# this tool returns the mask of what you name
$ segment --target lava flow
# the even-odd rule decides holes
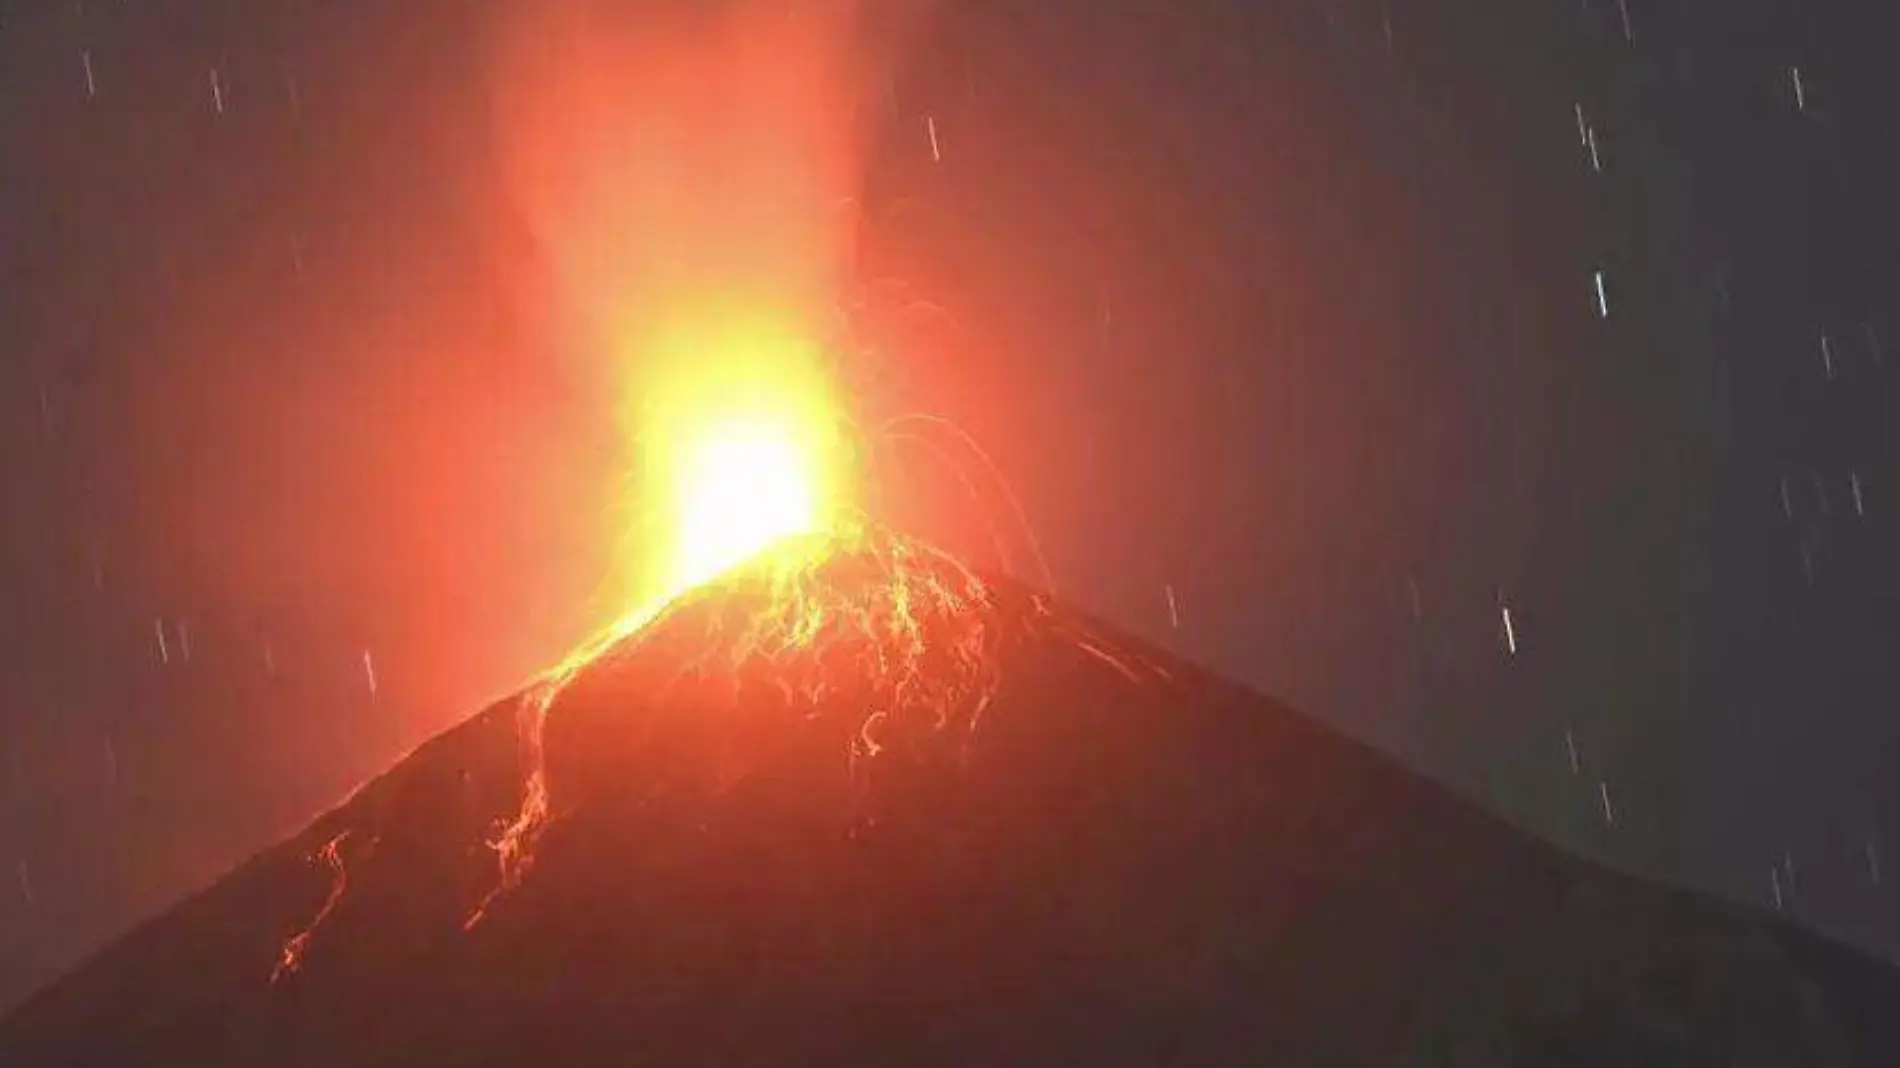
[[[342,849],[352,839],[353,831],[346,830],[331,837],[311,859],[327,868],[331,874],[331,886],[317,914],[303,930],[287,939],[281,951],[280,958],[271,975],[271,982],[274,983],[302,969],[304,954],[310,941],[317,930],[337,907],[348,887],[348,873]],[[364,853],[373,850],[376,843],[371,841]]]
[[[995,650],[1008,636],[1004,613],[995,612],[999,591],[949,554],[861,517],[823,533],[784,539],[706,584],[693,588],[654,613],[637,613],[578,650],[526,691],[518,715],[526,778],[522,808],[493,844],[500,859],[501,882],[467,922],[477,924],[496,898],[518,884],[532,865],[536,840],[558,816],[545,747],[550,722],[563,713],[563,696],[596,672],[650,678],[652,699],[686,676],[728,680],[735,701],[742,679],[761,679],[780,694],[776,707],[791,720],[814,718],[825,708],[848,708],[852,719],[840,759],[857,766],[895,749],[910,752],[933,740],[964,738],[977,726],[998,684]],[[623,702],[623,715],[660,715],[661,701]]]

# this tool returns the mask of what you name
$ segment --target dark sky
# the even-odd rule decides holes
[[[1779,909],[1823,930],[1900,957],[1900,779],[1900,598],[1895,455],[1883,434],[1900,334],[1895,82],[1876,5],[1787,0],[1468,0],[1388,5],[1376,0],[969,0],[937,11],[881,96],[862,185],[860,329],[881,354],[864,375],[874,407],[941,409],[983,440],[1024,501],[1063,594],[1368,739],[1540,833],[1633,870]],[[490,3],[51,0],[0,5],[0,929],[0,1004],[10,1001],[132,922],[293,828],[417,742],[506,690],[595,620],[619,454],[593,372],[545,311],[546,261],[496,168]],[[937,509],[925,532],[956,543],[969,523]]]

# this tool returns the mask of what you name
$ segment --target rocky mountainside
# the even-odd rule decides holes
[[[1750,910],[1630,879],[1557,852],[1316,721],[1006,582],[990,581],[891,535],[743,571],[598,644],[548,678],[427,743],[302,832],[143,926],[0,1022],[0,1064],[42,1066],[809,1065],[1743,1065],[1900,1064],[1900,979],[1893,970]]]

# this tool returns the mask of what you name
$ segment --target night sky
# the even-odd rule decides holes
[[[881,92],[868,94],[856,284],[840,297],[865,352],[849,368],[870,410],[946,412],[985,444],[1023,501],[1062,595],[1363,737],[1536,832],[1634,871],[1777,909],[1831,934],[1900,958],[1900,653],[1900,465],[1884,431],[1900,337],[1898,76],[1877,5],[1811,0],[1230,0],[968,0],[921,21]],[[292,830],[412,746],[508,690],[607,616],[624,455],[591,349],[560,316],[551,266],[498,166],[494,27],[508,5],[480,0],[48,0],[0,4],[0,886],[0,1004],[10,1003],[134,922]],[[904,508],[921,533],[978,554],[972,508]]]

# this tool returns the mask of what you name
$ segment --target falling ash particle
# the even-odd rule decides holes
[[[215,112],[220,115],[225,114],[225,99],[223,82],[218,68],[214,67],[208,70],[208,79],[213,101]]]
[[[86,87],[86,97],[89,101],[97,97],[97,88],[95,74],[90,50],[82,50],[81,58]]]
[[[1633,42],[1633,28],[1627,0],[1618,0],[1618,3],[1622,32],[1627,42]]]
[[[1180,623],[1177,600],[1174,588],[1171,584],[1166,584],[1164,588],[1167,604],[1171,629],[1179,631]]]
[[[362,663],[369,693],[372,699],[376,697],[378,690],[378,683],[376,671],[371,652],[366,649],[362,655]]]
[[[1850,477],[1850,488],[1855,512],[1857,516],[1865,516],[1863,488],[1860,476],[1857,472],[1851,472]]]
[[[1607,319],[1608,314],[1606,280],[1604,271],[1599,269],[1594,272],[1594,288],[1597,308],[1600,318]]]
[[[1600,780],[1598,786],[1598,792],[1606,825],[1612,827],[1616,826],[1615,814],[1608,787],[1607,781]]]
[[[940,163],[942,159],[939,138],[935,121],[933,116],[926,118],[926,122],[933,162]]]
[[[1581,775],[1581,764],[1579,751],[1576,743],[1573,728],[1566,727],[1564,734],[1566,751],[1572,775]]]
[[[187,663],[191,662],[191,652],[190,633],[188,624],[185,620],[179,619],[176,626],[180,654],[182,662]]]
[[[1798,111],[1805,112],[1805,90],[1802,72],[1798,66],[1790,67],[1791,79]]]
[[[154,631],[156,642],[156,649],[161,665],[170,665],[170,656],[168,644],[165,633],[163,617],[154,619]]]
[[[1518,652],[1518,645],[1512,611],[1508,606],[1500,606],[1502,625],[1508,653],[1514,657]]]
[[[1825,377],[1830,382],[1835,379],[1835,365],[1829,336],[1823,332],[1820,341]]]
[[[1785,911],[1785,904],[1779,868],[1771,866],[1771,885],[1775,911]]]

